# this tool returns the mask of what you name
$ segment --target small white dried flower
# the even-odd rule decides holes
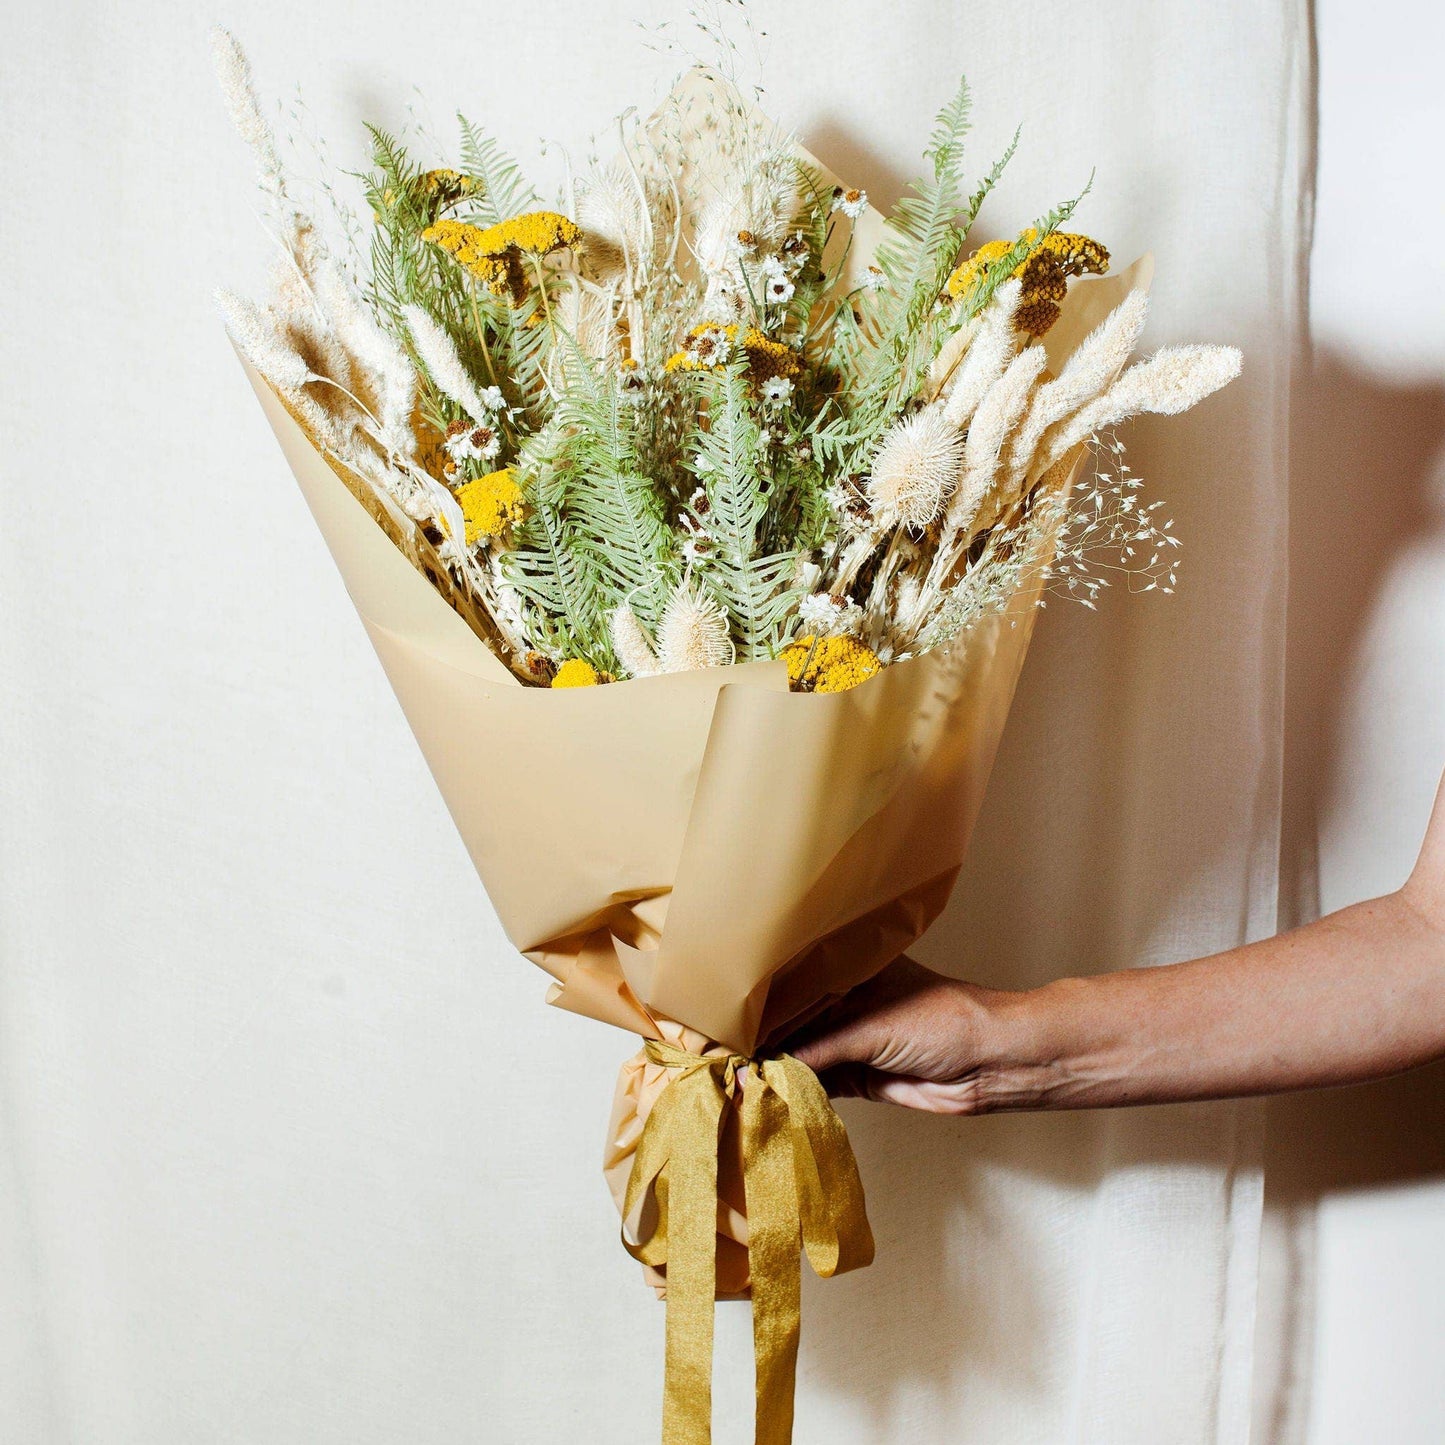
[[[698,594],[686,580],[679,586],[665,609],[657,634],[657,653],[660,670],[667,673],[696,670],[730,663],[734,656],[727,618],[718,602],[710,596]]]
[[[778,376],[769,378],[762,386],[761,393],[764,401],[773,406],[781,406],[789,400],[794,390],[794,381],[787,377]]]
[[[623,604],[611,614],[609,629],[614,650],[621,665],[630,676],[637,678],[655,675],[659,670],[657,657],[639,621],[629,605]]]
[[[866,269],[861,280],[861,285],[864,290],[871,292],[879,290],[885,283],[887,279],[885,272],[878,266],[870,264]]]
[[[854,632],[862,620],[863,610],[854,600],[844,597],[835,597],[827,593],[817,593],[803,599],[798,608],[799,619],[807,631],[820,636],[843,636]]]
[[[462,463],[475,460],[490,461],[500,453],[501,437],[493,420],[486,420],[474,427],[467,427],[463,424],[456,424],[454,430],[450,429],[444,444],[445,449],[454,462]]]
[[[839,188],[835,193],[832,203],[831,210],[835,212],[841,212],[850,219],[856,220],[864,213],[869,203],[866,191],[859,189],[847,189]]]
[[[762,263],[760,269],[763,285],[764,300],[769,304],[784,304],[794,296],[795,285],[783,263],[778,256],[768,256]]]
[[[886,434],[873,462],[866,489],[873,513],[883,525],[924,529],[937,517],[956,485],[964,452],[964,436],[949,423],[941,408],[930,406],[896,423]]]

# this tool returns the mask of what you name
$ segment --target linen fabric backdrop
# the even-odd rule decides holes
[[[538,133],[580,157],[622,106],[652,107],[683,62],[636,31],[637,6],[474,7],[240,0],[213,14],[171,0],[130,9],[61,2],[11,11],[0,115],[10,199],[0,223],[6,291],[0,666],[0,1437],[18,1442],[142,1445],[585,1440],[620,1445],[654,1437],[660,1406],[663,1312],[622,1250],[598,1163],[615,1071],[635,1040],[541,1005],[545,981],[505,941],[216,317],[211,287],[260,290],[269,253],[244,153],[213,86],[205,35],[212,19],[236,29],[271,95],[300,87],[338,167],[362,165],[361,121],[400,125],[414,82],[443,121],[459,106],[531,163]],[[918,164],[933,115],[964,71],[975,86],[974,170],[982,173],[1024,120],[1019,153],[975,236],[1007,235],[1098,173],[1075,221],[1125,261],[1150,248],[1159,263],[1147,344],[1208,339],[1244,348],[1244,378],[1192,416],[1131,426],[1129,462],[1167,500],[1186,543],[1178,596],[1109,597],[1098,615],[1057,603],[1041,619],[964,879],[920,957],[993,985],[1166,962],[1273,932],[1278,904],[1288,393],[1300,318],[1311,147],[1309,16],[1304,1],[865,5],[757,3],[769,108],[841,175],[890,205]],[[1243,1442],[1248,1438],[1262,1188],[1256,1107],[1224,1104],[1111,1114],[948,1120],[847,1103],[880,1251],[869,1271],[806,1286],[797,1440],[808,1442]],[[719,1307],[718,1441],[750,1440],[751,1355],[747,1306]],[[688,29],[680,0],[641,13]]]

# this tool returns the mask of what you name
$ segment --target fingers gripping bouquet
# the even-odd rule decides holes
[[[790,1439],[801,1253],[824,1275],[869,1263],[873,1246],[847,1138],[814,1077],[773,1042],[914,942],[942,909],[959,870],[1040,602],[1050,592],[1092,603],[1112,571],[1136,590],[1171,589],[1176,539],[1129,471],[1113,428],[1138,411],[1182,412],[1237,374],[1239,355],[1224,347],[1176,347],[1128,365],[1145,320],[1148,258],[1111,278],[1103,246],[1067,229],[1068,202],[1013,239],[972,248],[968,229],[1009,154],[972,189],[964,182],[965,86],[937,118],[923,177],[886,220],[709,71],[690,72],[650,121],[624,126],[621,155],[573,179],[558,210],[546,208],[490,139],[464,122],[457,169],[424,169],[397,138],[372,131],[368,238],[302,213],[236,42],[220,34],[216,53],[233,116],[255,151],[280,249],[275,296],[266,306],[221,295],[231,335],[510,939],[553,978],[549,1002],[641,1035],[645,1047],[622,1068],[605,1156],[627,1243],[668,1299],[664,1440],[680,1445],[709,1439],[712,1299],[751,1292],[758,1364],[758,1440]]]

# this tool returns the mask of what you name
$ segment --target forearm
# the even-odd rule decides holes
[[[1406,890],[1341,911],[1288,934],[1192,962],[1060,981],[1020,994],[972,990],[968,998],[981,1047],[975,1102],[980,1111],[1095,1107],[1238,1096],[1353,1082],[1393,1073],[1445,1055],[1445,927]]]

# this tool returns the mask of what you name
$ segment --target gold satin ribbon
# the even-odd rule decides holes
[[[656,1223],[638,1244],[622,1238],[631,1255],[647,1265],[666,1267],[666,1352],[662,1445],[709,1445],[716,1257],[718,1150],[726,1106],[740,1096],[756,1376],[755,1445],[789,1445],[792,1435],[794,1384],[800,1333],[801,1251],[819,1276],[827,1277],[870,1264],[874,1247],[855,1159],[842,1124],[813,1071],[790,1055],[755,1061],[741,1055],[694,1055],[660,1040],[644,1043],[649,1060],[677,1072],[651,1108],[638,1145],[625,1196],[624,1221],[634,1220],[651,1191]]]

